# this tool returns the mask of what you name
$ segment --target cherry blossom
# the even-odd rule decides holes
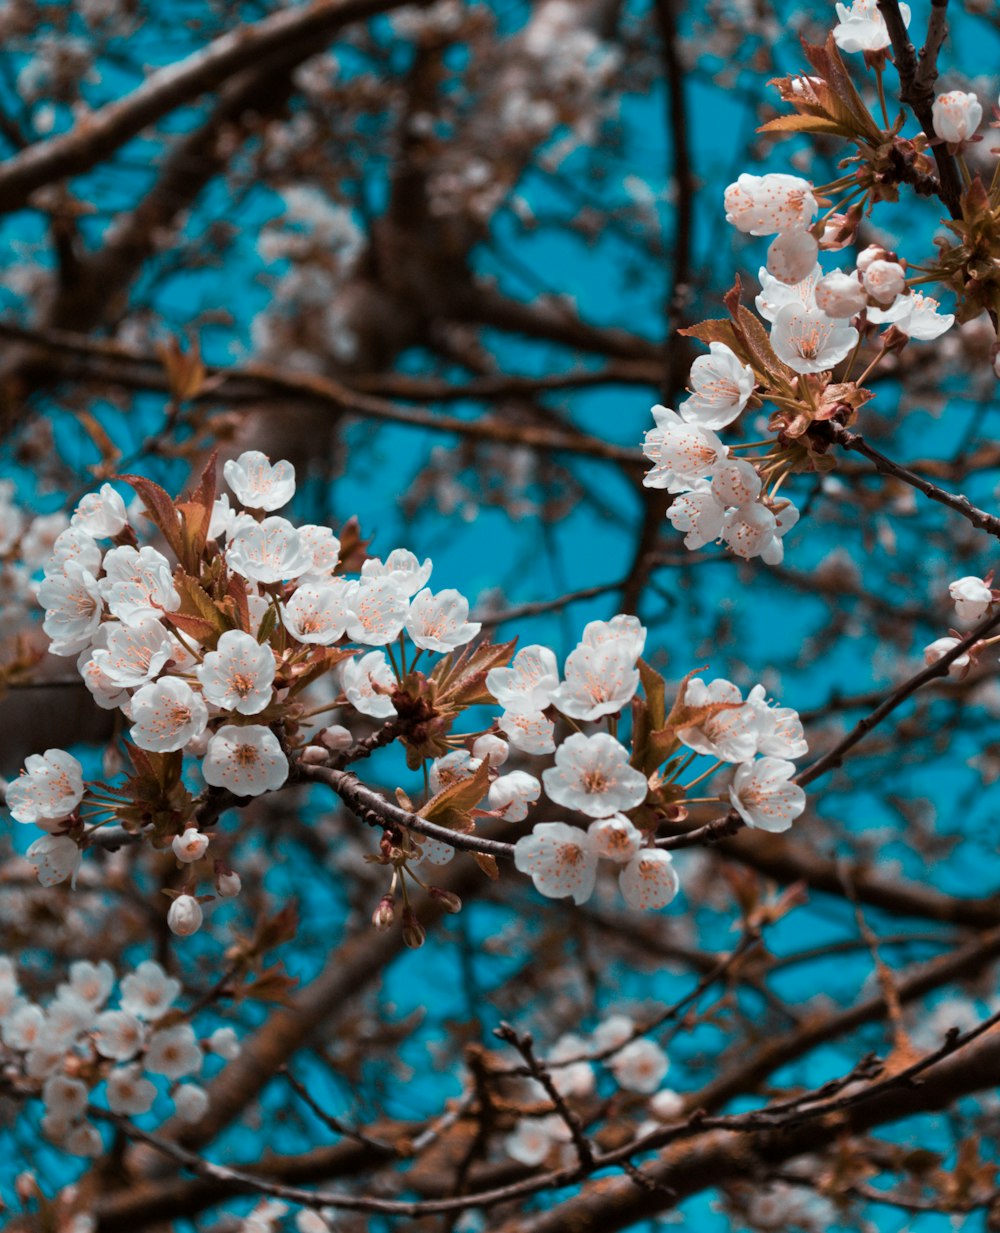
[[[531,877],[535,887],[542,895],[552,898],[572,897],[575,903],[580,904],[589,898],[596,880],[597,856],[585,831],[561,822],[537,823],[530,835],[524,836],[515,843],[514,861],[517,869]]]
[[[472,748],[472,755],[481,760],[487,760],[491,767],[497,768],[505,764],[509,756],[509,743],[495,733],[486,733],[476,739]]]
[[[286,505],[295,494],[295,470],[290,462],[282,460],[272,465],[267,457],[259,451],[246,451],[235,460],[228,460],[223,467],[223,475],[232,492],[245,508],[270,512]]]
[[[188,826],[181,835],[175,835],[171,842],[172,851],[179,862],[187,864],[197,861],[204,855],[208,848],[210,840],[209,836],[198,831],[196,827]]]
[[[205,731],[208,720],[208,709],[202,697],[183,680],[169,676],[143,686],[133,695],[131,703],[132,724],[131,738],[138,747],[151,751],[166,752],[180,750],[190,741],[198,737]]]
[[[67,563],[73,561],[96,576],[101,567],[102,553],[94,538],[78,527],[70,526],[58,535],[52,549],[52,554],[45,568],[46,577],[63,572]]]
[[[340,676],[341,686],[348,701],[361,713],[377,718],[388,718],[397,714],[391,696],[397,687],[395,677],[384,653],[376,649],[358,658],[344,661],[340,666]]]
[[[677,492],[684,490],[709,473],[716,464],[727,457],[728,450],[712,430],[685,422],[674,410],[658,405],[651,410],[657,426],[646,433],[643,448],[644,455],[654,463],[654,468],[643,477],[643,486]]]
[[[313,567],[312,553],[292,524],[282,517],[271,516],[258,523],[248,519],[237,526],[228,541],[226,560],[232,570],[249,580],[261,583],[273,583],[298,578]]]
[[[539,1165],[544,1162],[556,1144],[564,1144],[570,1142],[570,1133],[561,1117],[556,1114],[543,1118],[522,1118],[514,1131],[504,1138],[504,1149],[511,1158],[522,1164],[532,1167]]]
[[[607,817],[639,805],[646,798],[647,784],[644,774],[628,765],[628,752],[614,737],[603,733],[586,736],[576,732],[558,747],[555,754],[555,766],[543,771],[542,777],[547,795],[556,803],[596,818]]]
[[[347,597],[347,635],[353,641],[372,646],[385,645],[395,640],[403,628],[408,613],[408,596],[403,586],[392,573],[381,576],[363,577],[360,582],[352,584]]]
[[[208,1110],[210,1103],[210,1098],[208,1092],[197,1084],[183,1083],[174,1091],[173,1096],[176,1114],[180,1120],[190,1125],[199,1122]]]
[[[720,538],[727,508],[719,501],[711,484],[707,479],[702,479],[688,492],[676,497],[667,510],[667,517],[676,531],[685,532],[684,543],[686,548],[693,551]]]
[[[181,989],[180,981],[167,975],[159,963],[153,960],[142,960],[133,971],[120,980],[120,1008],[146,1022],[158,1020],[171,1006]]]
[[[917,341],[932,341],[948,331],[955,322],[954,314],[940,314],[938,301],[920,292],[914,292],[900,297],[886,309],[868,309],[868,320],[878,324],[892,324],[902,333]]]
[[[275,669],[273,653],[267,645],[262,645],[251,635],[239,630],[229,630],[219,638],[216,650],[205,655],[203,663],[197,667],[196,673],[206,699],[217,706],[245,715],[256,714],[265,708],[271,700]]]
[[[725,191],[726,220],[742,232],[757,236],[762,236],[803,230],[809,226],[819,206],[808,181],[788,174],[772,173],[761,177],[743,173]]]
[[[817,308],[807,309],[794,304],[785,304],[775,316],[771,332],[771,342],[777,357],[798,373],[816,373],[829,370],[846,357],[859,340],[858,331],[852,326],[840,323]]]
[[[647,631],[636,616],[628,614],[617,614],[608,621],[596,620],[590,622],[585,626],[581,639],[583,645],[598,647],[612,641],[624,644],[633,663],[642,655],[645,646]]]
[[[94,659],[94,652],[99,649],[106,650],[109,625],[104,623],[96,630],[92,647],[82,652],[77,661],[77,669],[86,687],[99,707],[103,709],[114,710],[129,702],[128,691],[113,682],[102,669],[99,662]]]
[[[61,836],[46,834],[33,842],[26,851],[26,859],[33,864],[40,884],[47,887],[75,878],[82,860],[82,853],[76,842],[68,836]]]
[[[747,560],[759,556],[766,564],[775,565],[780,564],[784,555],[783,537],[798,521],[798,510],[789,501],[782,501],[780,508],[772,510],[759,502],[750,502],[726,513],[723,522],[722,537],[733,552]]]
[[[586,721],[593,721],[605,715],[619,713],[634,696],[639,684],[639,674],[635,666],[635,658],[626,642],[613,639],[594,646],[582,643],[568,656],[565,669],[566,680],[551,694],[551,703],[566,716]]]
[[[656,1092],[669,1068],[669,1060],[661,1048],[654,1042],[644,1038],[639,1038],[629,1042],[607,1061],[607,1065],[614,1075],[619,1086],[626,1090],[646,1094]]]
[[[96,668],[114,685],[125,688],[138,687],[150,681],[160,672],[175,653],[179,653],[178,645],[156,616],[149,611],[129,619],[111,624],[106,635],[106,649],[98,648],[93,651],[92,659]]]
[[[729,793],[733,806],[749,826],[771,832],[781,832],[788,829],[805,808],[805,794],[802,788],[790,781],[796,770],[791,762],[779,758],[763,757],[751,763],[745,763],[737,768]]]
[[[206,782],[212,786],[225,787],[238,796],[254,796],[281,788],[288,776],[288,762],[275,735],[266,727],[259,725],[236,726],[228,725],[222,727],[210,738],[202,766],[202,772]]]
[[[840,20],[833,30],[834,39],[841,50],[848,52],[881,52],[890,46],[890,39],[884,19],[877,6],[877,0],[854,0],[850,8],[840,2],[835,5]],[[898,7],[904,23],[908,27],[910,20],[910,10],[908,4],[900,3]]]
[[[932,106],[932,120],[936,135],[951,145],[960,145],[974,136],[983,118],[983,108],[975,94],[956,90],[941,94],[936,97]]]
[[[890,305],[897,297],[905,291],[905,273],[899,262],[877,259],[866,266],[862,278],[863,284],[867,292],[882,306]]]
[[[446,653],[471,641],[481,631],[481,623],[467,621],[469,609],[468,600],[455,589],[442,590],[435,595],[428,589],[423,589],[411,600],[405,624],[405,629],[414,645],[419,648]]]
[[[237,1034],[232,1027],[219,1027],[210,1035],[205,1043],[208,1050],[226,1060],[233,1060],[240,1054],[241,1050]]]
[[[586,1040],[574,1033],[566,1033],[557,1040],[548,1053],[547,1062],[552,1064],[551,1075],[554,1087],[562,1096],[586,1097],[593,1092],[595,1085],[595,1077],[592,1065],[580,1056],[587,1052],[588,1046]]]
[[[711,473],[711,489],[714,496],[721,506],[725,508],[741,507],[757,500],[760,494],[762,484],[759,474],[749,461],[737,459],[728,459],[716,466]]]
[[[498,703],[508,711],[528,714],[543,711],[550,703],[552,694],[559,684],[559,677],[556,657],[550,649],[537,644],[523,647],[516,654],[509,667],[492,668],[486,675],[486,686]]]
[[[84,793],[83,769],[79,761],[63,749],[49,749],[42,755],[29,755],[25,760],[25,770],[6,790],[6,804],[16,822],[42,825],[53,820],[65,818],[79,805]]]
[[[985,616],[993,600],[992,591],[981,578],[973,576],[964,576],[951,583],[949,587],[949,595],[954,602],[959,619],[968,623],[975,623]]]
[[[398,548],[391,551],[384,562],[376,558],[368,558],[362,565],[361,573],[363,578],[370,579],[385,577],[391,578],[407,598],[413,596],[425,586],[432,571],[432,562],[428,558],[421,564],[413,553],[406,549]]]
[[[108,551],[104,559],[105,576],[100,581],[101,592],[112,614],[123,622],[147,612],[174,611],[180,606],[180,597],[173,584],[169,561],[160,553],[147,545],[138,550],[127,544]]]
[[[200,1071],[203,1058],[194,1030],[189,1023],[182,1023],[155,1032],[151,1037],[143,1059],[145,1069],[151,1074],[162,1075],[170,1079],[180,1079]]]
[[[554,723],[541,712],[523,711],[506,709],[497,721],[497,725],[514,748],[529,754],[544,754],[553,752],[555,748],[554,737]]]
[[[961,639],[951,636],[945,636],[935,640],[924,648],[923,655],[926,664],[930,666],[951,652],[960,643]],[[970,655],[967,650],[948,663],[948,674],[960,678],[964,676],[971,663]]]
[[[302,580],[328,581],[338,565],[341,546],[340,541],[329,527],[316,524],[303,524],[298,529],[300,538],[312,556],[312,567],[302,576]]]
[[[819,248],[818,242],[810,232],[803,230],[794,230],[777,235],[768,248],[766,259],[766,268],[770,274],[786,285],[794,287],[807,278],[816,264]]]
[[[75,655],[89,646],[101,622],[103,607],[100,585],[92,573],[74,561],[68,561],[61,573],[49,575],[39,584],[38,601],[46,610],[42,628],[50,639],[50,653],[61,656]]]
[[[349,619],[347,601],[352,585],[342,579],[330,579],[324,582],[300,584],[282,609],[282,619],[288,631],[297,641],[308,644],[329,646],[338,641],[344,634]]]
[[[804,756],[808,751],[808,745],[804,737],[802,725],[799,715],[793,708],[768,706],[765,699],[765,691],[763,685],[757,685],[750,692],[746,701],[754,712],[757,731],[757,753],[780,758],[792,759]]]
[[[168,913],[167,922],[171,931],[178,936],[187,937],[197,932],[201,927],[203,920],[203,913],[201,905],[193,895],[183,894],[172,901]]]
[[[96,1019],[94,1040],[96,1049],[100,1055],[117,1061],[126,1061],[132,1059],[145,1045],[145,1028],[141,1019],[135,1014],[123,1009],[103,1011]]]
[[[720,341],[709,343],[709,355],[696,358],[692,364],[689,377],[691,396],[680,405],[679,414],[686,421],[708,429],[717,430],[730,424],[741,414],[754,390],[755,378],[751,366],[742,363],[729,347]]]
[[[678,731],[678,739],[687,747],[701,754],[732,763],[743,762],[753,757],[757,750],[758,732],[758,718],[755,706],[745,703],[738,686],[720,677],[707,684],[698,677],[688,681],[684,697],[685,708],[699,708],[721,703],[731,704],[704,719],[698,725],[681,727]]]
[[[758,275],[762,290],[755,300],[755,305],[762,318],[773,324],[779,311],[788,305],[794,305],[802,309],[813,309],[817,307],[815,296],[816,290],[823,276],[823,272],[818,262],[809,274],[800,283],[790,286],[773,277],[764,266],[759,268]]]
[[[629,862],[640,848],[642,841],[642,834],[628,818],[621,814],[615,814],[610,817],[598,819],[590,824],[588,831],[593,846],[599,857],[621,864]]]
[[[679,889],[679,881],[669,852],[652,848],[641,848],[622,869],[619,878],[619,886],[626,901],[631,907],[642,910],[656,910],[668,904],[676,895]]]
[[[511,822],[521,821],[527,817],[530,805],[539,799],[541,792],[541,785],[535,777],[523,771],[514,771],[499,777],[489,786],[488,801],[490,809],[502,814],[505,820]]]
[[[108,1106],[112,1112],[127,1116],[141,1115],[151,1109],[156,1097],[156,1087],[150,1080],[144,1077],[137,1066],[115,1067],[107,1077],[106,1089]]]
[[[840,270],[836,270],[824,275],[815,285],[815,302],[817,307],[829,317],[839,319],[853,318],[866,307],[867,299],[865,287],[857,277]]]
[[[71,519],[71,525],[79,528],[96,539],[111,538],[120,534],[128,524],[124,500],[110,484],[103,484],[98,493],[88,493],[81,499]]]

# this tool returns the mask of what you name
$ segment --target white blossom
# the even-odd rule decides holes
[[[536,712],[506,709],[497,721],[497,725],[513,747],[525,753],[539,755],[553,752],[555,748],[554,737],[554,723],[541,712]]]
[[[200,1121],[209,1108],[210,1100],[208,1092],[198,1084],[185,1083],[178,1086],[173,1095],[176,1113],[180,1120],[188,1124],[194,1124]]]
[[[782,563],[784,553],[783,536],[798,522],[799,512],[791,502],[783,500],[780,508],[773,510],[758,502],[750,502],[726,513],[723,522],[722,537],[732,551],[745,559],[751,559],[759,555],[766,564],[775,565]]]
[[[549,649],[538,644],[522,647],[514,657],[509,667],[490,668],[486,677],[487,688],[500,705],[508,711],[528,714],[540,712],[549,706],[552,694],[559,684],[558,666],[554,653]]]
[[[357,658],[346,660],[339,667],[341,686],[348,701],[359,712],[375,718],[388,718],[397,714],[391,696],[397,687],[397,682],[384,653],[378,650],[373,650]]]
[[[864,271],[862,281],[867,292],[882,306],[889,306],[906,289],[905,272],[898,262],[878,259],[871,262]]]
[[[771,832],[780,832],[788,829],[794,819],[803,812],[805,805],[805,791],[791,780],[796,771],[792,762],[772,757],[762,757],[751,763],[745,763],[737,768],[729,793],[733,806],[749,826]]]
[[[96,1019],[94,1040],[97,1051],[101,1056],[118,1061],[127,1061],[135,1057],[145,1043],[145,1028],[142,1022],[134,1013],[121,1009],[103,1011]]]
[[[236,497],[245,508],[270,512],[287,504],[295,494],[295,470],[290,462],[282,460],[272,465],[267,457],[259,451],[246,451],[235,460],[224,462],[223,473],[225,480]]]
[[[521,821],[527,817],[529,806],[539,799],[541,792],[541,785],[536,777],[522,771],[513,771],[497,778],[489,787],[488,800],[490,809],[501,813],[506,821],[513,822]]]
[[[112,1112],[126,1116],[140,1115],[150,1110],[156,1098],[156,1087],[150,1080],[144,1077],[137,1066],[115,1067],[107,1077],[106,1087],[108,1106]]]
[[[974,136],[983,118],[983,108],[975,94],[955,90],[938,95],[932,106],[932,121],[936,135],[951,145],[959,145]]]
[[[119,998],[121,1009],[145,1021],[154,1021],[167,1012],[182,987],[178,980],[167,975],[161,966],[154,960],[144,960],[138,964],[135,970],[121,979]]]
[[[841,50],[848,52],[873,52],[882,51],[889,47],[891,42],[884,19],[877,6],[877,0],[854,0],[850,8],[840,2],[835,5],[840,20],[833,30],[834,39]],[[900,3],[898,7],[905,26],[910,23],[910,10],[908,4]]]
[[[62,573],[47,576],[39,585],[37,596],[39,602],[46,610],[42,628],[50,640],[50,653],[61,656],[76,655],[89,646],[101,622],[103,607],[100,585],[92,573],[75,562],[68,561]]]
[[[346,633],[351,640],[368,646],[382,646],[394,641],[402,630],[408,614],[408,597],[402,585],[392,573],[383,576],[363,577],[359,582],[352,584],[346,600],[347,612]]]
[[[796,285],[790,286],[773,277],[764,266],[759,268],[758,275],[762,290],[755,300],[755,305],[762,318],[773,324],[779,311],[788,305],[794,305],[801,309],[811,310],[817,307],[815,293],[823,274],[821,266],[817,263],[809,275]]]
[[[543,771],[542,777],[547,795],[556,803],[596,818],[605,817],[638,806],[645,798],[648,786],[644,774],[628,765],[628,753],[617,740],[608,734],[600,733],[588,736],[576,732],[561,744],[555,752],[555,766]]]
[[[586,831],[560,822],[549,822],[536,825],[530,835],[524,836],[515,843],[514,859],[517,870],[531,877],[536,889],[546,897],[559,898],[571,896],[576,904],[584,903],[589,897],[596,881],[597,857]]]
[[[670,902],[679,891],[679,881],[669,852],[653,848],[641,848],[624,867],[619,876],[619,886],[626,901],[631,907],[642,910],[657,910]]]
[[[610,817],[595,820],[588,826],[588,834],[599,857],[610,860],[618,864],[626,864],[636,855],[642,843],[642,832],[623,814],[615,814]]]
[[[592,721],[609,714],[617,714],[628,704],[638,688],[639,676],[631,649],[626,642],[613,639],[594,646],[582,642],[568,656],[565,668],[565,681],[551,694],[551,703],[566,716],[585,721]]]
[[[830,318],[818,308],[807,309],[794,304],[786,304],[776,314],[771,331],[771,342],[777,357],[798,373],[817,373],[829,370],[846,357],[859,340],[858,332],[854,327]]]
[[[135,688],[147,683],[159,674],[171,658],[176,656],[178,645],[153,613],[146,612],[127,620],[111,623],[106,636],[106,648],[95,648],[92,657],[95,666],[112,684],[122,688]]]
[[[127,621],[147,613],[157,614],[161,611],[174,611],[180,606],[180,597],[174,585],[168,560],[154,548],[147,546],[137,549],[127,544],[108,551],[103,562],[105,575],[100,582],[101,592],[112,614],[122,621]]]
[[[785,174],[775,173],[759,176],[744,173],[724,191],[726,220],[742,232],[760,236],[803,230],[809,226],[818,208],[811,184],[802,178]]]
[[[509,743],[493,732],[487,732],[477,738],[472,747],[473,756],[482,760],[488,760],[491,767],[497,768],[503,765],[509,758]]]
[[[172,851],[179,862],[187,864],[195,862],[203,857],[209,846],[210,840],[209,836],[200,832],[195,826],[188,826],[182,834],[174,836],[171,843]]]
[[[688,682],[683,700],[686,708],[699,708],[721,703],[730,704],[696,725],[679,728],[677,735],[682,744],[698,753],[732,763],[745,762],[756,754],[758,736],[758,720],[755,708],[744,701],[741,693],[737,686],[725,679],[717,679],[707,684],[698,677]]]
[[[900,297],[886,309],[868,309],[868,320],[877,324],[891,324],[908,337],[917,341],[931,341],[943,335],[955,322],[954,314],[943,314],[939,312],[939,304],[937,300],[918,291]]]
[[[986,614],[993,599],[991,590],[982,579],[974,576],[964,576],[951,583],[949,587],[949,595],[955,603],[957,615],[962,622],[974,623],[982,619]]]
[[[926,664],[930,666],[938,661],[958,646],[961,640],[952,636],[946,636],[935,640],[924,648],[923,655]],[[965,670],[970,666],[971,661],[969,653],[965,651],[950,662],[948,666],[948,674],[959,678],[965,675]]]
[[[46,834],[33,842],[25,852],[26,859],[33,864],[40,884],[47,887],[75,878],[82,860],[82,852],[75,840],[66,835],[56,835]]]
[[[142,686],[133,696],[131,702],[132,725],[131,738],[139,748],[157,752],[168,752],[180,750],[189,742],[205,732],[208,720],[208,709],[200,694],[196,693],[186,682],[176,677],[168,676]]]
[[[416,647],[444,653],[449,652],[471,641],[481,631],[481,623],[467,621],[469,610],[468,600],[455,589],[445,589],[433,595],[429,589],[423,589],[411,600],[405,624],[406,631]]]
[[[392,550],[384,562],[376,558],[369,558],[362,563],[361,573],[363,578],[370,579],[385,577],[391,578],[407,598],[414,595],[424,587],[429,579],[432,569],[432,562],[428,558],[421,564],[411,551],[400,548]]]
[[[707,479],[700,479],[690,491],[676,497],[671,503],[667,511],[667,517],[675,530],[685,533],[684,544],[689,550],[694,551],[720,538],[727,509],[718,499],[712,486]]]
[[[669,1067],[669,1061],[663,1050],[654,1042],[644,1038],[639,1038],[631,1041],[610,1058],[607,1063],[620,1087],[626,1090],[650,1095],[658,1089]]]
[[[818,242],[811,232],[803,230],[793,230],[777,235],[768,248],[766,259],[766,268],[771,275],[788,286],[794,287],[807,278],[817,262],[819,247]]]
[[[96,539],[111,538],[119,534],[127,526],[128,522],[124,501],[115,489],[109,484],[103,484],[98,493],[90,493],[84,496],[78,504],[71,520],[71,525],[78,527]]]
[[[709,344],[710,355],[699,356],[692,364],[689,377],[691,396],[680,405],[679,413],[684,420],[704,428],[717,430],[731,424],[743,411],[754,389],[755,379],[752,368],[742,363],[727,345],[717,340]]]
[[[181,1023],[154,1033],[150,1040],[142,1063],[149,1073],[164,1076],[170,1079],[179,1079],[198,1072],[202,1064],[202,1054],[193,1028],[187,1023]]]
[[[300,538],[312,556],[312,566],[302,577],[304,581],[329,582],[339,562],[341,545],[340,541],[329,527],[317,524],[302,524],[298,529]]]
[[[282,517],[271,516],[258,523],[248,519],[239,523],[228,541],[225,558],[231,569],[249,580],[261,583],[272,583],[298,578],[312,568],[313,559],[308,547],[292,524]]]
[[[222,726],[211,738],[202,765],[202,772],[206,782],[212,786],[225,787],[238,796],[254,796],[278,789],[284,784],[288,774],[288,762],[275,735],[263,725]]]
[[[241,1050],[236,1032],[232,1027],[224,1026],[214,1030],[205,1043],[208,1050],[228,1061],[234,1060],[239,1055]]]
[[[867,299],[865,287],[857,277],[840,270],[836,270],[823,276],[817,283],[815,289],[815,300],[817,307],[829,317],[839,319],[853,318],[866,307]]]
[[[328,646],[334,644],[344,635],[349,619],[347,601],[352,585],[342,579],[330,579],[321,583],[317,582],[300,584],[282,610],[283,621],[288,631],[297,641],[307,644]]]
[[[51,748],[42,755],[29,755],[25,760],[25,771],[6,789],[6,805],[17,822],[38,824],[47,821],[65,818],[79,805],[84,792],[83,769],[78,760],[64,750]]]
[[[203,910],[196,897],[188,894],[182,894],[171,902],[167,918],[168,927],[176,935],[183,937],[191,936],[199,930],[203,922]]]
[[[217,706],[246,715],[258,713],[270,703],[275,672],[275,660],[269,645],[260,645],[253,636],[240,630],[230,630],[220,636],[216,650],[205,655],[204,660],[195,670],[206,699]]]
[[[617,614],[608,621],[598,620],[591,621],[585,626],[581,639],[583,645],[598,647],[611,642],[619,643],[625,646],[632,661],[636,662],[644,650],[647,632],[638,617],[628,614]]]
[[[643,448],[644,455],[655,465],[642,479],[645,486],[679,493],[709,473],[716,464],[727,457],[728,450],[714,432],[709,429],[687,423],[674,410],[658,405],[651,410],[657,426],[646,433]]]

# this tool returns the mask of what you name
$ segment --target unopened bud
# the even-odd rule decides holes
[[[318,739],[326,748],[334,752],[341,752],[349,748],[353,742],[353,737],[349,730],[341,725],[332,725],[320,731]]]
[[[411,908],[405,908],[403,914],[403,923],[402,932],[405,945],[412,949],[418,949],[423,945],[426,938],[426,931],[417,919]]]
[[[241,892],[242,885],[240,876],[221,861],[216,861],[214,872],[216,893],[222,898],[229,898],[237,896]]]
[[[447,913],[458,914],[462,908],[462,901],[458,895],[443,888],[432,886],[428,889],[431,898],[439,902]]]
[[[191,895],[184,894],[175,899],[171,904],[168,914],[168,926],[174,934],[184,937],[192,935],[200,929],[203,921],[203,914],[201,906],[197,899]]]
[[[377,931],[384,932],[391,927],[395,918],[395,898],[390,894],[386,894],[380,899],[379,903],[372,916],[372,922]]]
[[[862,274],[867,270],[870,265],[876,261],[884,261],[891,260],[889,253],[881,245],[870,245],[863,250],[859,254],[856,261],[856,268]]]
[[[305,765],[323,765],[327,762],[329,755],[328,750],[316,745],[310,745],[304,749],[300,757],[300,761]]]

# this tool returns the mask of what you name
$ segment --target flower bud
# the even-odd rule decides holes
[[[372,916],[372,922],[377,931],[384,932],[392,926],[395,916],[395,898],[390,894],[386,894],[380,899],[379,903]]]
[[[418,949],[423,945],[426,938],[426,931],[417,919],[412,909],[408,907],[403,910],[402,934],[405,945],[412,949]]]
[[[242,889],[241,877],[236,872],[226,867],[220,862],[216,862],[215,871],[215,889],[220,898],[227,898],[236,897]]]
[[[329,756],[328,750],[316,745],[310,745],[304,749],[300,757],[301,763],[305,765],[325,765]]]
[[[830,318],[847,319],[856,315],[866,307],[867,299],[865,289],[857,278],[843,271],[833,271],[819,280],[815,288],[815,299],[818,307]]]
[[[958,91],[952,91],[938,95],[932,106],[932,117],[935,134],[951,145],[961,144],[973,136],[982,120],[983,110],[975,94]]]
[[[867,265],[863,273],[863,280],[866,291],[879,303],[884,306],[892,303],[898,295],[905,291],[906,286],[904,270],[898,263],[884,260],[875,260]]]
[[[199,930],[203,921],[203,914],[201,906],[197,899],[192,895],[182,894],[172,902],[168,914],[167,922],[169,927],[174,934],[183,937],[190,936]]]
[[[353,742],[353,737],[349,730],[341,725],[332,725],[323,729],[319,734],[318,739],[326,748],[333,752],[341,752],[349,748]]]
[[[488,760],[491,767],[499,767],[505,763],[509,755],[509,745],[503,738],[494,733],[485,733],[476,740],[472,748],[472,756],[481,760]]]
[[[445,911],[451,914],[456,914],[460,912],[462,908],[462,901],[458,895],[443,888],[432,886],[428,889],[431,898],[437,901],[441,904]]]
[[[182,835],[175,835],[172,840],[172,849],[177,860],[186,864],[199,860],[205,853],[209,845],[209,836],[201,833],[194,827],[187,827]]]
[[[859,254],[856,261],[856,265],[859,273],[863,274],[874,261],[884,261],[889,259],[889,254],[881,245],[870,245],[863,250]]]

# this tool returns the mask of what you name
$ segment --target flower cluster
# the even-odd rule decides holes
[[[992,588],[993,574],[991,570],[987,577],[965,576],[952,582],[949,587],[949,597],[953,601],[958,624],[967,626],[974,625],[996,610],[994,606],[1000,598],[1000,590]],[[964,677],[983,651],[997,643],[996,637],[976,642],[950,661],[948,665],[948,674],[958,678]],[[954,628],[946,635],[934,640],[923,649],[925,663],[930,666],[955,650],[963,640],[963,634]]]
[[[231,1061],[240,1051],[233,1028],[218,1028],[202,1039],[184,1013],[174,1006],[182,986],[154,960],[145,960],[118,980],[111,963],[78,961],[70,965],[68,978],[44,1007],[21,993],[16,969],[10,958],[0,956],[0,1052],[12,1089],[21,1096],[41,1099],[45,1111],[40,1125],[47,1138],[72,1154],[97,1156],[104,1148],[92,1102],[96,1096],[112,1113],[134,1118],[156,1108],[168,1113],[167,1097],[176,1116],[189,1124],[200,1120],[209,1106],[208,1092],[194,1080],[201,1072],[206,1052]],[[117,983],[117,1006],[108,1006]]]

